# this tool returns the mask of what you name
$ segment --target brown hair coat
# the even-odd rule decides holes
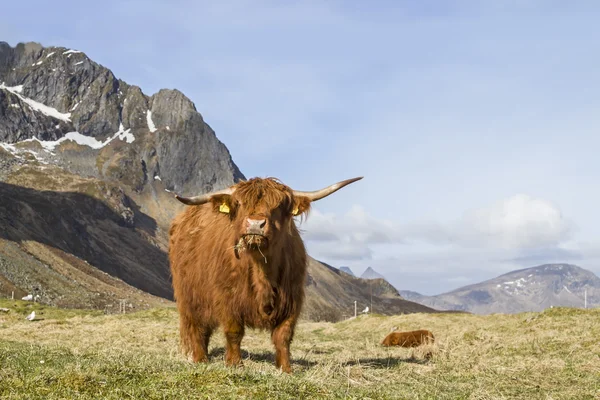
[[[386,347],[390,346],[411,347],[416,347],[425,344],[433,343],[435,339],[433,333],[428,330],[414,330],[416,331],[399,332],[395,331],[388,334],[383,340],[381,344]]]
[[[196,206],[187,208],[175,218],[170,229],[170,243],[169,256],[173,280],[174,293],[180,316],[180,338],[183,351],[191,355],[194,362],[207,361],[207,352],[210,336],[218,326],[222,326],[226,339],[225,361],[230,366],[241,362],[240,344],[246,327],[270,330],[276,353],[275,365],[286,372],[291,372],[289,347],[303,305],[307,263],[306,250],[292,216],[305,214],[310,210],[311,192],[297,192],[273,178],[255,178],[237,184],[228,190],[217,192],[212,195],[180,200]]]

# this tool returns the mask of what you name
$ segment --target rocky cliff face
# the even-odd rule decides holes
[[[230,185],[243,177],[226,148],[219,140],[190,100],[177,90],[162,90],[151,96],[144,95],[139,87],[130,85],[116,78],[111,71],[91,60],[82,52],[59,47],[43,47],[36,43],[21,43],[13,48],[4,42],[0,42],[0,142],[12,144],[29,141],[34,146],[35,156],[41,161],[59,165],[74,173],[84,173],[103,179],[116,180],[139,192],[159,178],[166,189],[184,194],[201,193]]]

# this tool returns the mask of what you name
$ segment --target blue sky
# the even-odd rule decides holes
[[[369,265],[385,275],[398,288],[435,294],[516,269],[548,262],[572,262],[600,274],[600,156],[600,95],[600,4],[594,1],[310,1],[119,1],[85,2],[59,1],[11,2],[3,6],[0,39],[14,45],[22,40],[75,48],[109,68],[122,79],[151,94],[162,88],[178,88],[193,100],[246,176],[276,176],[295,188],[308,191],[353,176],[366,178],[315,204],[314,212],[303,226],[310,254],[335,266],[348,265],[359,275]]]

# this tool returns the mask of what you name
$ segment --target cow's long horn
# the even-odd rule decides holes
[[[206,203],[211,200],[209,199],[216,195],[227,194],[231,195],[234,191],[234,189],[230,187],[222,190],[209,193],[193,197],[183,197],[176,195],[176,199],[185,204],[190,205],[201,205]]]
[[[363,179],[363,177],[358,177],[356,178],[348,179],[334,184],[320,190],[309,192],[298,191],[294,190],[294,196],[303,196],[307,197],[312,201],[316,201],[321,199],[333,193],[347,185],[359,180]]]

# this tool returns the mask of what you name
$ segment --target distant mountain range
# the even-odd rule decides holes
[[[515,313],[529,311],[541,311],[552,306],[584,307],[587,294],[587,307],[593,307],[600,306],[600,278],[591,272],[575,265],[567,264],[545,264],[539,266],[512,271],[489,280],[459,288],[446,293],[432,296],[427,296],[411,290],[403,290],[397,291],[402,298],[425,305],[437,310],[456,311],[465,311],[479,314],[502,313]],[[388,286],[395,289],[384,276],[369,266],[361,276],[362,279],[379,280],[378,286]],[[351,270],[347,267],[340,267],[341,271],[352,274]]]
[[[483,282],[466,286],[440,295],[428,296],[407,290],[399,291],[402,297],[436,309],[445,310],[461,310],[479,314],[500,313],[515,313],[527,311],[541,311],[551,306],[584,307],[585,296],[587,291],[587,307],[600,306],[600,279],[592,272],[571,264],[546,264],[539,266],[513,271]]]

